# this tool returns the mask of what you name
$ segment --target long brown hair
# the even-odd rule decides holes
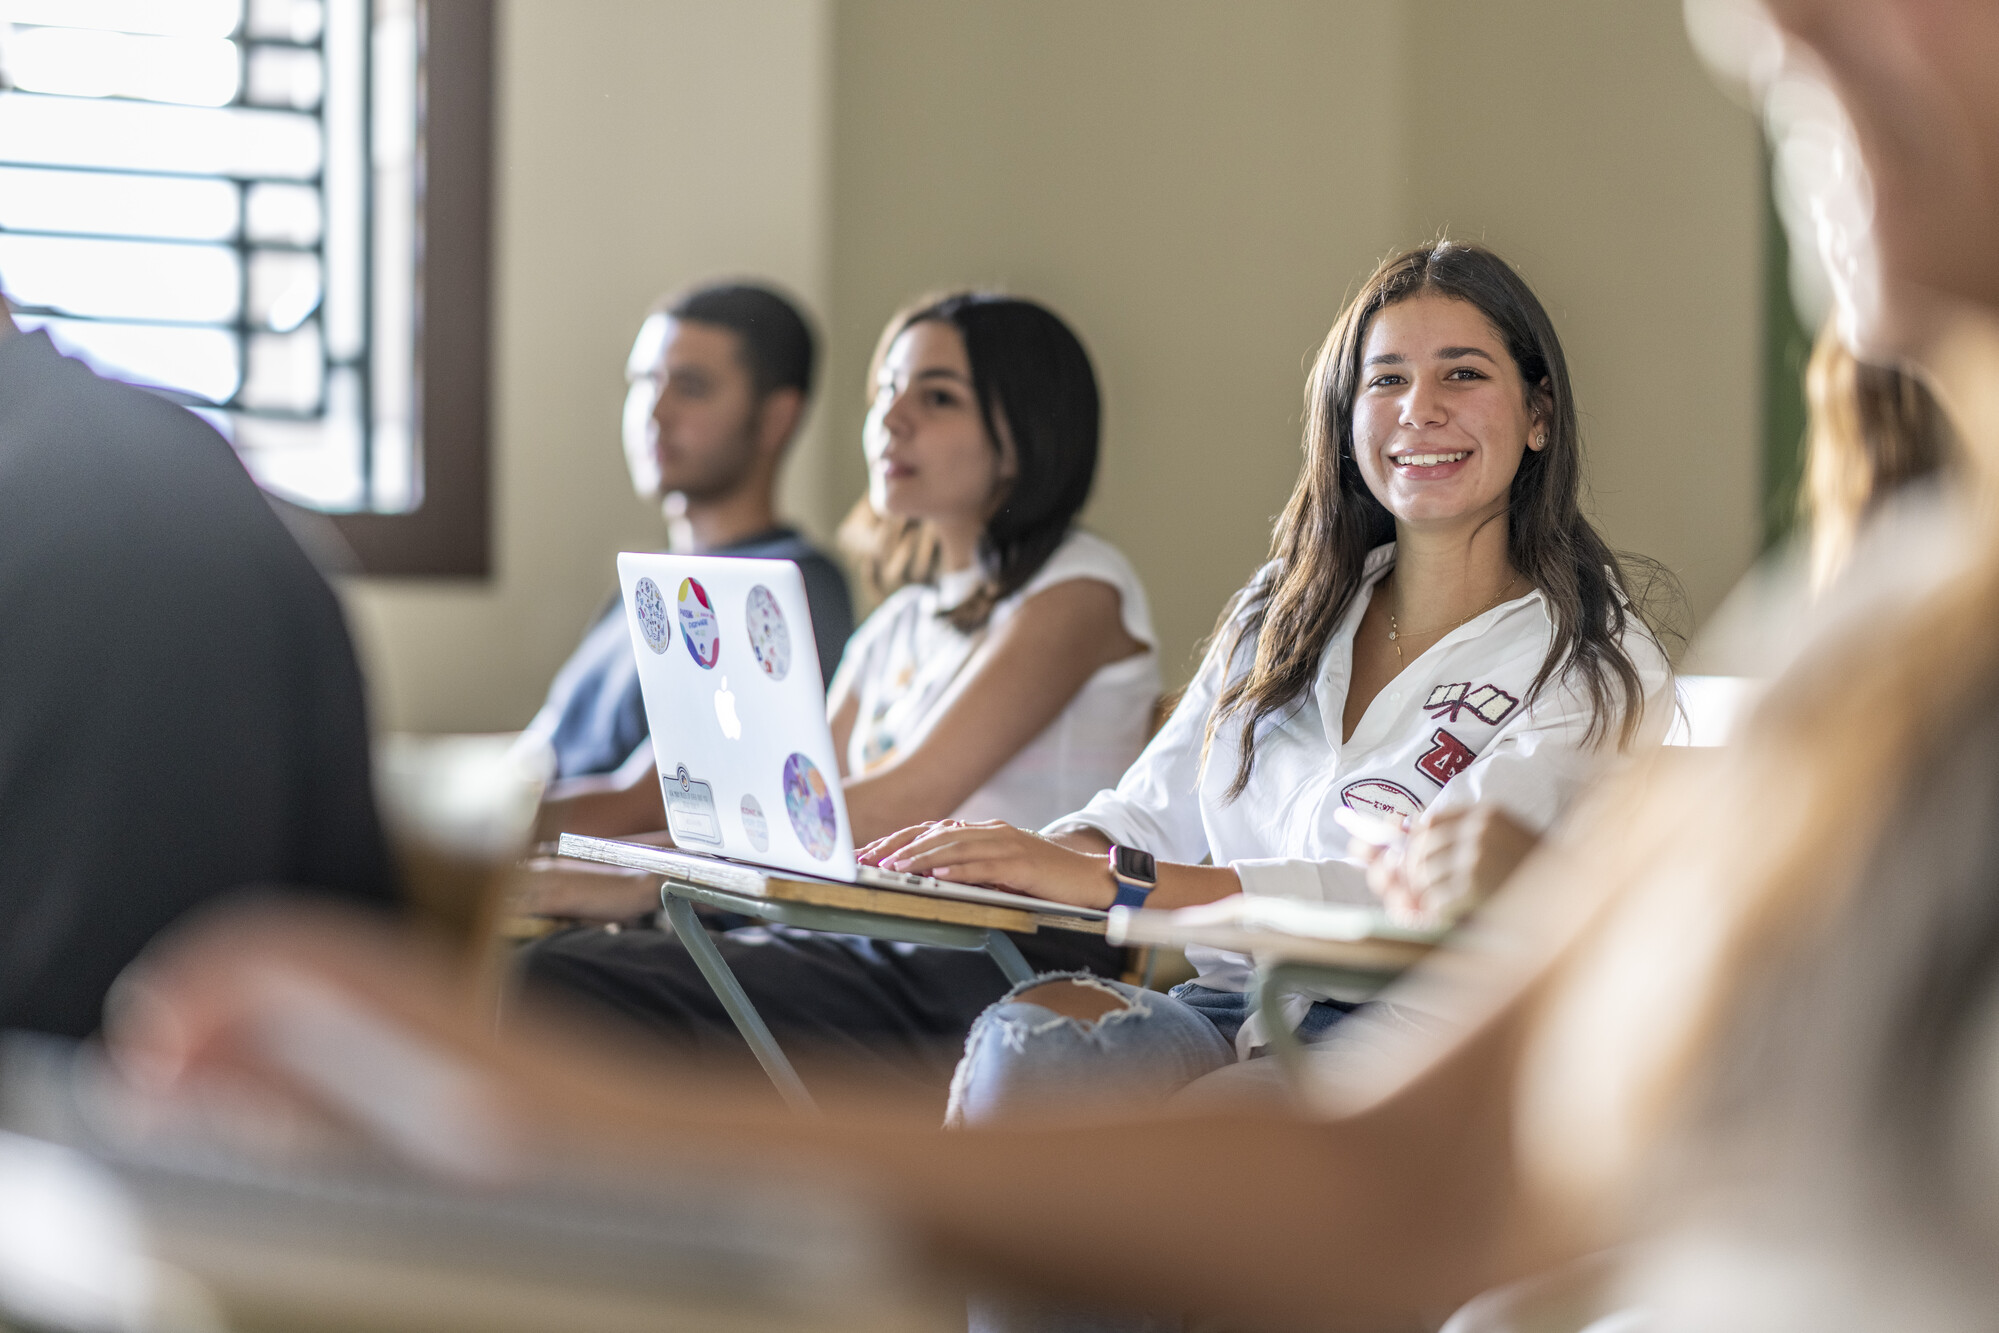
[[[996,452],[1003,437],[1013,446],[1017,472],[981,533],[978,555],[984,579],[972,595],[941,614],[962,632],[982,628],[997,603],[1026,585],[1061,544],[1090,493],[1098,457],[1101,410],[1095,373],[1083,343],[1057,315],[1032,300],[986,292],[961,292],[924,298],[898,312],[885,327],[869,366],[868,393],[872,400],[881,368],[894,341],[913,325],[931,320],[953,326],[963,339],[974,392],[989,441]],[[841,526],[841,543],[856,557],[870,589],[879,596],[910,582],[928,582],[937,575],[937,538],[926,523],[876,514],[865,494]]]
[[[1240,759],[1227,795],[1240,796],[1252,771],[1257,727],[1310,690],[1327,642],[1361,586],[1366,555],[1394,535],[1394,519],[1368,489],[1354,457],[1352,420],[1365,338],[1379,310],[1427,291],[1467,302],[1481,311],[1503,338],[1521,374],[1530,402],[1546,417],[1547,447],[1525,453],[1510,488],[1507,551],[1514,568],[1540,588],[1550,607],[1554,630],[1549,653],[1528,694],[1529,702],[1558,677],[1578,680],[1590,698],[1594,715],[1585,740],[1599,740],[1615,724],[1620,744],[1629,744],[1639,724],[1644,696],[1638,670],[1619,642],[1631,618],[1625,560],[1607,545],[1580,510],[1581,440],[1564,353],[1546,312],[1526,284],[1497,254],[1477,245],[1445,240],[1400,254],[1381,264],[1335,322],[1307,379],[1303,470],[1273,535],[1269,572],[1226,608],[1216,634],[1232,658],[1253,643],[1255,656],[1247,673],[1226,685],[1207,723],[1208,746],[1225,723],[1240,718]]]

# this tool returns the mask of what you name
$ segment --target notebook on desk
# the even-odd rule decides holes
[[[620,585],[668,820],[678,856],[713,864],[709,888],[750,893],[760,871],[769,870],[876,889],[1015,908],[1040,915],[1103,921],[1102,911],[861,865],[856,859],[802,577],[791,561],[628,553],[618,556]]]
[[[1415,964],[1448,936],[1449,928],[1414,928],[1396,925],[1378,908],[1239,895],[1173,912],[1115,907],[1108,914],[1107,937],[1112,944],[1181,947],[1199,945],[1262,957],[1279,958],[1387,973],[1399,972]]]

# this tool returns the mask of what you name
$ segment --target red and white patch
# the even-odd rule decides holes
[[[1476,758],[1476,753],[1446,730],[1440,728],[1433,734],[1433,747],[1417,760],[1414,767],[1441,786],[1469,766]]]
[[[1382,779],[1363,779],[1347,785],[1341,792],[1341,800],[1348,808],[1379,813],[1394,818],[1413,817],[1422,811],[1424,805],[1416,795],[1398,784]]]
[[[1498,726],[1518,707],[1518,699],[1493,685],[1463,682],[1438,685],[1431,691],[1423,707],[1436,720],[1458,722],[1462,714],[1467,713],[1489,725]]]

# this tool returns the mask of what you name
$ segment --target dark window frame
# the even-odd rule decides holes
[[[491,574],[491,470],[489,426],[491,216],[494,18],[491,0],[424,0],[419,6],[421,71],[416,294],[416,410],[421,502],[408,513],[328,513],[362,574],[371,576],[485,578]]]

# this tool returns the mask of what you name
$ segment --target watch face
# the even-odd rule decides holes
[[[1148,884],[1156,883],[1156,860],[1151,854],[1141,850],[1120,845],[1116,850],[1115,872],[1118,876]]]

